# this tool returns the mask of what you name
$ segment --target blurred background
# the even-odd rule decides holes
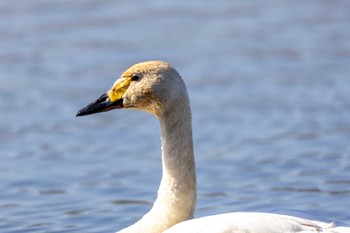
[[[76,112],[105,92],[122,72],[134,63],[147,60],[164,60],[173,64],[185,80],[191,100],[198,181],[198,200],[196,217],[223,212],[297,210],[350,223],[350,29],[350,2],[345,0],[280,1],[276,0],[257,1],[159,0],[146,1],[76,0],[33,0],[29,1],[5,0],[0,3],[0,232],[102,232],[114,232],[136,221],[151,208],[161,176],[159,125],[155,118],[147,113],[123,110],[79,118],[75,117]]]

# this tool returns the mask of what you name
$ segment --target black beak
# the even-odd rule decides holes
[[[123,107],[123,99],[120,99],[113,102],[112,103],[107,95],[108,94],[103,94],[95,101],[91,103],[85,107],[79,110],[76,116],[81,116],[93,114],[108,111],[114,109],[119,109]]]

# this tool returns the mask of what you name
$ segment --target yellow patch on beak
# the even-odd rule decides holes
[[[112,103],[122,98],[122,96],[123,96],[130,85],[131,81],[131,78],[129,77],[122,77],[116,80],[116,81],[110,90],[106,93]]]

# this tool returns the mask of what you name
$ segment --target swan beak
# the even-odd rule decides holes
[[[106,92],[105,94],[101,95],[97,100],[89,104],[85,107],[79,110],[76,116],[81,116],[93,114],[108,111],[114,109],[118,109],[123,108],[123,100],[122,98],[116,99],[118,100],[111,101],[110,98]]]
[[[100,96],[97,100],[91,103],[85,107],[79,110],[76,116],[81,116],[93,114],[108,111],[114,109],[119,109],[124,107],[123,104],[123,96],[127,90],[130,85],[131,81],[131,77],[127,76],[129,77],[122,77],[116,80],[114,84],[111,89],[104,94]]]

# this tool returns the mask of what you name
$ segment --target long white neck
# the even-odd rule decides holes
[[[188,99],[184,98],[186,100],[178,101],[172,105],[171,110],[166,111],[158,116],[161,128],[162,150],[162,170],[163,172],[157,198],[152,208],[143,218],[133,225],[121,231],[123,233],[130,232],[137,233],[141,232],[146,233],[158,233],[182,221],[192,218],[196,202],[196,182],[195,165],[193,149],[191,118],[191,114],[189,106]]]

